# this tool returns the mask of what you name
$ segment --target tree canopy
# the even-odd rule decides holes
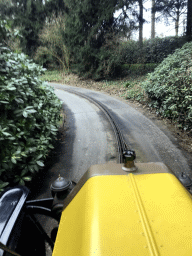
[[[30,56],[33,56],[35,51],[39,45],[39,34],[44,25],[46,20],[51,16],[52,12],[55,12],[55,14],[66,11],[65,6],[63,0],[0,0],[0,20],[7,19],[12,28],[18,27],[22,36],[20,40],[22,49],[23,52]]]
[[[95,1],[89,0],[82,1],[72,0],[64,0],[68,10],[65,27],[65,32],[64,37],[65,43],[72,53],[75,63],[78,64],[78,70],[83,72],[93,70],[98,70],[100,61],[104,61],[107,57],[107,50],[111,47],[117,47],[117,43],[116,36],[120,37],[124,31],[129,31],[124,28],[128,27],[126,20],[129,20],[129,18],[127,10],[132,10],[132,6],[137,1],[131,0],[104,0],[106,1],[100,0]],[[117,10],[121,9],[123,14],[115,19],[114,14]],[[132,21],[131,25],[134,26],[134,22]],[[111,42],[109,47],[109,41]]]
[[[116,72],[114,67],[111,63],[111,59],[116,60],[116,66],[121,64],[117,56],[120,49],[121,40],[130,36],[133,30],[139,29],[139,37],[140,45],[142,48],[143,34],[143,25],[144,21],[143,16],[144,5],[144,0],[62,0],[0,0],[0,19],[4,19],[8,20],[12,28],[18,28],[22,37],[20,40],[22,51],[33,58],[39,46],[43,46],[40,35],[47,27],[54,28],[48,25],[53,21],[53,17],[61,16],[64,23],[60,31],[59,40],[62,41],[58,50],[58,45],[54,45],[54,55],[57,50],[57,57],[63,61],[61,47],[62,46],[70,57],[69,64],[76,68],[78,72],[90,74],[96,73],[101,75],[103,67],[110,73]],[[178,11],[181,13],[186,6],[188,11],[187,20],[187,35],[190,36],[192,32],[192,0],[160,0],[155,2],[155,8],[151,8],[155,11],[163,12],[163,15],[172,16],[175,20],[178,25]],[[121,11],[117,18],[114,14],[120,9]]]
[[[186,15],[187,5],[187,0],[158,0],[156,4],[156,11],[161,12],[164,17],[168,20],[168,18],[171,18],[175,23],[175,35],[178,36],[178,30],[179,26],[180,16],[185,13]]]

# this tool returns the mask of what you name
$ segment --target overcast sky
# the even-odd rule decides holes
[[[158,22],[156,22],[156,36],[175,36],[175,26],[174,22],[173,22],[170,17],[170,25],[168,25],[166,26],[164,21]],[[151,34],[151,9],[150,11],[151,5],[151,0],[145,3],[144,6],[145,9],[149,9],[148,11],[144,11],[144,20],[145,18],[148,22],[149,23],[144,23],[143,30],[143,38],[150,38]],[[183,34],[183,20],[180,21],[179,31],[179,35]]]

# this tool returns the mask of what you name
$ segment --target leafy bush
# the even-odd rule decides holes
[[[139,42],[132,40],[130,40],[126,42],[123,45],[124,50],[123,51],[123,62],[126,63],[131,64],[142,63],[144,62],[141,62],[140,58],[141,54],[140,45],[139,47]]]
[[[61,70],[62,68],[64,72],[65,71],[69,71],[69,52],[63,41],[63,35],[65,28],[65,20],[64,16],[61,14],[57,17],[53,14],[52,17],[49,22],[47,22],[39,35],[41,46],[37,48],[35,56],[35,60],[42,65],[46,65],[49,67],[53,67],[53,64],[56,68],[59,64]]]
[[[44,165],[44,161],[51,148],[53,148],[52,143],[56,136],[58,123],[60,119],[60,114],[61,104],[50,86],[38,78],[43,71],[42,68],[31,61],[23,54],[17,54],[10,51],[7,48],[0,45],[0,111],[1,115],[0,124],[0,189],[9,185],[21,184],[24,185],[26,181],[30,181],[34,173],[38,171]]]
[[[97,48],[93,49],[89,44],[85,45],[79,54],[81,61],[77,60],[77,62],[72,65],[73,69],[73,73],[75,71],[82,76],[86,78],[91,78],[95,80],[98,80],[111,78],[119,76],[121,74],[122,56],[122,46],[118,39],[117,35],[116,35],[112,32],[105,35],[105,41],[101,47],[97,49]]]
[[[186,43],[186,38],[182,37],[168,37],[164,38],[158,38],[146,40],[143,43],[143,47],[141,48],[139,44],[139,42],[132,40],[129,41],[124,43],[123,58],[124,63],[133,64],[155,63],[161,63],[168,55],[173,53],[177,48],[181,48],[184,43]]]
[[[147,40],[144,42],[143,55],[145,55],[145,62],[148,63],[161,63],[168,55],[173,53],[177,48],[181,48],[187,41],[187,38],[183,37],[167,37],[163,38],[158,38]]]
[[[123,74],[127,75],[131,74],[129,75],[143,75],[154,71],[154,70],[157,66],[159,64],[153,63],[148,63],[144,64],[124,64],[121,66],[122,72]]]
[[[34,56],[34,60],[37,64],[41,65],[45,68],[49,70],[53,70],[60,69],[60,67],[58,61],[56,61],[56,60],[49,52],[48,48],[44,46],[39,46],[36,51]]]
[[[105,44],[101,47],[97,54],[98,63],[98,67],[95,72],[94,70],[93,72],[93,78],[96,79],[110,78],[117,77],[121,74],[122,56],[122,48],[121,44],[116,36],[111,33],[107,35],[106,36],[106,40]]]
[[[192,42],[185,44],[181,49],[177,49],[174,54],[170,55],[156,68],[154,72],[148,75],[148,79],[142,85],[150,100],[150,106],[156,108],[158,113],[165,117],[167,117],[178,123],[178,126],[186,130],[192,129]]]
[[[13,29],[9,26],[5,20],[0,20],[0,43],[7,46],[8,47],[13,51],[15,51],[19,53],[21,52],[20,44],[20,40],[21,36],[18,29]]]

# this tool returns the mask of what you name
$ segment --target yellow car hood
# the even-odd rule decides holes
[[[88,256],[142,256],[148,255],[185,256],[192,256],[192,205],[191,196],[174,175],[168,172],[164,166],[156,164],[161,171],[157,171],[147,174],[147,165],[138,164],[139,171],[135,173],[122,173],[120,165],[114,164],[110,165],[102,165],[103,173],[97,173],[97,166],[92,167],[91,171],[93,174],[96,169],[96,174],[87,179],[83,178],[84,181],[76,194],[72,195],[72,199],[68,202],[63,211],[61,219],[54,249],[53,256]],[[115,170],[113,174],[110,174],[110,168]],[[144,170],[142,173],[142,166],[144,166]],[[154,167],[154,164],[149,167]]]

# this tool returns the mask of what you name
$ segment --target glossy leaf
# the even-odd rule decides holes
[[[44,166],[43,162],[39,161],[35,162],[40,166],[43,167]]]

